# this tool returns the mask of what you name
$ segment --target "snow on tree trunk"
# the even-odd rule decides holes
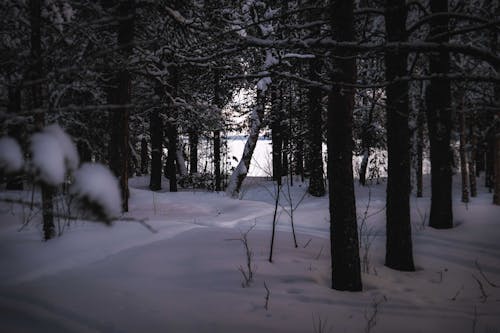
[[[250,132],[241,158],[237,166],[231,175],[228,186],[226,190],[227,194],[234,198],[238,197],[241,186],[248,173],[252,156],[258,140],[264,112],[263,104],[264,96],[264,91],[258,87],[257,92],[256,104],[251,113],[250,118]]]

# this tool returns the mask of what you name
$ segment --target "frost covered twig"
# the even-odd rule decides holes
[[[268,308],[270,295],[270,291],[265,281],[264,282],[264,287],[266,291],[265,301],[265,305],[264,306],[267,312]]]
[[[476,267],[483,278],[491,287],[495,288],[499,288],[500,286],[491,282],[486,276],[482,269],[477,260],[474,261]]]
[[[321,316],[322,315],[318,315],[316,319],[313,313],[312,317],[313,325],[313,332],[315,333],[319,333],[332,332],[332,327],[329,327],[327,331],[328,319],[323,320]]]
[[[365,333],[370,333],[373,328],[377,323],[377,316],[379,312],[379,308],[382,303],[388,300],[387,299],[384,295],[380,300],[378,300],[374,299],[372,305],[372,312],[369,316],[367,311],[365,311],[365,315],[366,322]]]
[[[249,287],[253,281],[253,265],[252,263],[253,253],[249,246],[248,239],[248,235],[251,230],[256,226],[256,222],[245,232],[240,232],[241,234],[240,238],[232,239],[225,239],[231,241],[240,241],[243,245],[245,249],[246,259],[246,269],[241,264],[238,269],[243,277],[242,288]]]
[[[475,280],[477,283],[481,293],[481,300],[483,303],[486,302],[487,298],[488,298],[488,294],[486,294],[483,283],[473,274],[472,275],[472,276]]]

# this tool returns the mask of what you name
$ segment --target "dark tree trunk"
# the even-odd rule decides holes
[[[272,87],[271,95],[272,111],[271,120],[272,142],[272,176],[274,181],[277,181],[278,185],[281,185],[283,170],[282,150],[283,144],[282,133],[283,129],[282,126],[283,114],[281,108],[280,109],[282,103],[277,100],[282,98],[281,94],[278,98],[277,87]]]
[[[219,128],[214,131],[213,135],[214,153],[214,165],[215,187],[215,191],[222,191],[221,180],[221,141],[220,130]],[[214,100],[214,104],[218,109],[222,108],[221,97],[219,72],[216,69],[215,73]]]
[[[166,130],[168,141],[168,151],[166,163],[166,170],[168,175],[169,181],[169,192],[177,192],[177,169],[176,165],[177,145],[177,129],[176,125],[171,123],[172,122],[167,122],[166,126]]]
[[[141,170],[141,174],[144,175],[148,174],[149,157],[148,150],[148,143],[147,139],[143,136],[141,140],[141,164],[140,168]]]
[[[494,188],[493,203],[497,205],[500,205],[500,133],[496,135],[495,156],[495,181]]]
[[[424,103],[419,103],[420,105],[417,116],[416,149],[416,197],[423,197],[423,163],[424,141],[424,123],[425,111],[422,109],[425,108]],[[423,94],[423,88],[421,88],[421,98]]]
[[[12,116],[12,118],[17,117],[21,110],[21,90],[17,87],[9,87],[8,96],[8,111]],[[23,190],[24,187],[23,182],[23,178],[21,174],[16,174],[7,176],[6,189],[9,190]],[[20,142],[23,142],[23,135],[25,130],[23,123],[16,123],[8,125],[8,135],[14,138]]]
[[[494,185],[494,177],[495,169],[494,165],[495,161],[495,138],[494,134],[492,130],[490,130],[486,137],[485,160],[485,186],[492,192]]]
[[[32,68],[31,79],[34,81],[38,80],[42,78],[42,65],[41,42],[41,0],[30,0],[30,7],[31,39],[31,58]],[[44,240],[48,240],[55,236],[55,231],[53,211],[53,189],[49,185],[43,184],[41,186]],[[42,94],[42,86],[39,84],[33,84],[31,89],[32,93],[33,108],[35,113],[35,127],[40,131],[45,125],[45,114],[42,110],[43,105]]]
[[[429,129],[431,170],[431,207],[429,221],[431,227],[439,229],[453,228],[452,199],[452,155],[450,147],[451,126],[450,85],[449,79],[443,78],[433,78],[428,86],[426,99],[427,121]],[[449,53],[444,49],[431,56],[429,62],[430,72],[434,74],[447,74],[449,70]],[[443,34],[444,36],[432,40],[438,43],[447,43],[449,38],[445,36],[448,28],[448,18],[444,16],[433,19],[430,24],[430,36]],[[439,0],[430,0],[431,13],[449,12],[447,1]]]
[[[463,98],[462,94],[459,98],[457,108],[459,120],[460,140],[459,139],[460,144],[459,149],[460,161],[462,193],[461,201],[465,203],[469,203],[469,178],[468,161],[466,149],[467,142],[465,114],[463,108]]]
[[[494,84],[494,98],[496,109],[494,117],[495,123],[492,129],[492,135],[494,142],[493,148],[494,152],[492,155],[493,161],[494,174],[493,183],[493,203],[500,206],[500,83],[496,82]],[[490,33],[491,38],[492,42],[492,50],[494,54],[498,54],[500,48],[498,44],[498,34],[496,29],[492,29]],[[500,4],[497,3],[495,10],[495,17],[499,17],[500,13]],[[495,66],[495,72],[500,74],[500,66]]]
[[[112,95],[107,98],[115,104],[121,106],[114,111],[112,117],[112,138],[110,146],[110,165],[115,174],[119,177],[122,200],[122,210],[128,212],[128,203],[129,191],[128,187],[129,167],[129,116],[130,110],[129,105],[131,101],[131,76],[127,67],[129,57],[132,52],[132,43],[134,38],[135,4],[134,0],[119,1],[117,12],[118,28],[118,44],[120,48],[119,56],[123,62],[122,67],[117,74],[115,78],[116,87]]]
[[[151,164],[150,181],[149,188],[154,191],[160,190],[161,188],[162,165],[163,145],[163,123],[158,110],[153,110],[150,116],[150,126],[151,148]]]
[[[409,150],[410,144],[410,137],[408,119],[409,114],[408,97],[408,82],[391,82],[386,88],[387,102],[387,122],[388,172],[386,210],[386,229],[387,233],[385,265],[391,268],[404,271],[415,271],[413,259],[411,229],[409,197],[410,191],[410,174],[411,170]],[[405,32],[406,20],[406,11],[405,0],[387,0],[385,17],[387,37],[389,42],[406,42]],[[407,60],[407,54],[395,51],[385,53],[386,80],[390,82],[396,78],[406,76]]]
[[[329,197],[332,279],[332,288],[338,290],[361,291],[362,287],[356,212],[352,164],[352,151],[353,147],[352,136],[352,116],[354,104],[354,89],[340,85],[334,84],[328,98],[328,169]],[[338,41],[354,41],[353,1],[338,1],[330,0],[330,9],[333,38]],[[332,82],[356,83],[356,62],[353,56],[345,52],[336,52],[332,58],[334,71],[331,76]]]
[[[362,186],[366,186],[366,175],[369,159],[370,153],[370,149],[372,144],[372,140],[373,140],[372,136],[373,128],[372,130],[373,114],[376,103],[376,94],[374,89],[372,99],[373,99],[372,104],[369,110],[368,118],[365,124],[363,124],[362,135],[362,150],[363,154],[362,161],[360,166],[359,175],[359,181]]]
[[[308,90],[308,102],[309,106],[308,119],[308,136],[309,142],[308,157],[310,168],[310,176],[308,192],[312,195],[318,197],[325,195],[325,189],[323,175],[322,132],[322,111],[321,100],[322,94],[320,88],[311,86]],[[320,60],[316,58],[309,60],[309,76],[310,80],[317,81],[319,80],[319,74],[322,68]]]
[[[190,165],[189,170],[190,174],[196,174],[198,171],[198,151],[199,135],[196,129],[193,129],[189,134],[189,161]]]
[[[91,162],[92,160],[92,152],[88,145],[85,142],[81,141],[79,143],[78,141],[77,147],[80,158],[81,163],[87,162]]]
[[[476,197],[477,195],[476,167],[475,166],[477,150],[477,136],[474,123],[475,121],[475,116],[471,117],[470,136],[470,154],[468,160],[469,175],[470,193],[471,197]]]

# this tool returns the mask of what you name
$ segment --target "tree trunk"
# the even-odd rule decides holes
[[[391,82],[386,88],[387,102],[387,123],[388,172],[386,210],[386,228],[387,232],[385,265],[391,268],[404,271],[415,271],[413,259],[409,199],[410,189],[410,174],[411,170],[409,149],[410,145],[410,137],[408,119],[409,115],[408,82],[393,82],[398,77],[407,76],[407,53],[394,51],[385,53],[386,80]],[[387,37],[389,42],[406,42],[406,8],[404,0],[387,0],[385,17]]]
[[[362,139],[362,159],[359,172],[359,181],[362,186],[366,186],[366,175],[370,154],[370,148],[372,144],[373,137],[372,136],[373,128],[372,130],[373,117],[373,113],[375,109],[377,97],[376,95],[376,91],[374,88],[372,99],[373,99],[371,107],[370,107],[367,121],[363,125],[361,141]]]
[[[460,158],[461,176],[462,194],[461,201],[465,203],[469,203],[469,191],[468,187],[469,177],[468,165],[466,147],[467,143],[465,138],[467,137],[466,132],[465,116],[463,108],[463,96],[460,96],[458,101],[458,109],[460,137],[460,141],[459,152]]]
[[[189,161],[190,165],[189,170],[190,174],[194,174],[198,173],[198,151],[199,135],[196,129],[192,129],[189,134]]]
[[[308,138],[309,143],[308,156],[310,168],[310,176],[308,192],[313,196],[319,197],[325,195],[325,189],[323,175],[322,130],[322,111],[321,100],[322,94],[320,88],[311,86],[308,90],[308,104],[309,108],[308,117]],[[319,80],[319,74],[322,67],[319,59],[315,58],[309,61],[309,76],[310,80],[317,81]]]
[[[283,148],[282,131],[282,121],[283,115],[282,111],[280,107],[282,103],[278,103],[278,97],[277,88],[273,87],[271,93],[272,112],[271,117],[272,145],[272,176],[274,181],[277,181],[278,185],[282,185],[281,184],[283,173],[282,146]],[[279,99],[283,98],[280,94]]]
[[[423,197],[423,163],[424,141],[424,121],[425,111],[421,109],[425,108],[425,103],[419,103],[420,105],[417,116],[417,128],[416,137],[417,135],[416,152],[416,197]],[[420,89],[421,95],[423,95],[423,88]]]
[[[122,62],[122,67],[116,75],[115,80],[116,87],[112,93],[108,98],[113,104],[120,105],[112,114],[112,139],[110,145],[110,165],[115,174],[119,177],[122,200],[122,211],[128,212],[128,203],[129,191],[128,187],[129,167],[129,116],[130,110],[129,105],[131,101],[131,76],[127,68],[129,57],[132,52],[132,43],[134,38],[135,4],[134,0],[119,1],[116,17],[118,21],[118,44],[120,48],[119,56]]]
[[[159,112],[160,111],[156,109],[151,112],[150,118],[150,126],[151,148],[151,164],[150,181],[149,188],[153,191],[157,191],[161,189],[162,168],[163,142],[163,124]]]
[[[21,111],[21,92],[19,87],[14,87],[10,86],[8,92],[8,111],[11,115],[12,118],[17,117]],[[6,189],[9,190],[24,190],[23,179],[22,174],[16,174],[7,176]],[[20,142],[23,142],[23,138],[25,131],[23,123],[8,124],[8,135],[14,138]]]
[[[432,78],[427,90],[427,121],[429,129],[431,169],[431,207],[429,221],[431,227],[439,229],[453,228],[452,199],[452,155],[450,147],[451,128],[450,85],[449,78]],[[430,56],[429,65],[431,73],[446,75],[449,71],[449,54],[446,50],[442,50],[436,55]],[[442,34],[446,35],[448,31],[448,18],[444,16],[435,18],[430,24],[430,36]],[[437,13],[448,12],[448,6],[447,1],[437,0],[430,0],[431,13]],[[449,38],[446,36],[433,39],[436,43],[447,43]]]
[[[339,290],[362,291],[361,273],[355,200],[352,163],[352,129],[354,101],[354,88],[334,84],[328,96],[328,174],[331,248],[332,282],[332,288]],[[332,28],[333,39],[337,41],[354,41],[353,1],[338,1],[330,0],[330,20]],[[332,60],[334,69],[331,75],[332,82],[356,83],[356,60],[350,53],[338,51],[334,53]]]
[[[166,128],[167,135],[168,141],[168,152],[166,162],[166,170],[168,175],[169,181],[169,192],[177,192],[177,169],[176,165],[177,153],[177,129],[175,124],[173,124],[169,121],[167,121]]]
[[[149,157],[148,150],[148,143],[144,135],[141,139],[141,164],[140,168],[141,170],[141,174],[144,175],[148,174]]]
[[[31,34],[31,58],[32,68],[31,79],[36,82],[38,80],[42,78],[42,65],[41,42],[41,0],[30,0],[30,12]],[[51,186],[45,184],[41,184],[42,207],[43,223],[44,239],[49,240],[55,236],[55,231],[53,211],[53,190]],[[32,85],[32,95],[33,107],[35,115],[35,126],[39,131],[45,126],[45,114],[42,109],[43,105],[42,86],[38,83]]]
[[[495,181],[494,188],[493,203],[497,205],[500,205],[500,133],[496,135],[495,156]]]
[[[230,196],[234,198],[238,197],[241,186],[248,173],[252,156],[257,143],[264,113],[264,92],[259,89],[257,91],[256,104],[250,115],[250,132],[240,161],[231,175],[226,191]]]
[[[215,187],[215,191],[222,191],[221,180],[221,145],[220,130],[218,127],[213,133],[214,157],[214,165]],[[214,100],[214,104],[219,110],[222,108],[221,97],[221,93],[219,72],[217,69],[215,72]]]
[[[471,145],[469,158],[468,159],[469,179],[470,189],[470,193],[471,197],[477,197],[477,187],[476,174],[475,165],[477,150],[477,136],[474,123],[476,117],[472,117],[472,123],[470,127],[470,141]]]

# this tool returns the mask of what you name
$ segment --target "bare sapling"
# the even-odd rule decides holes
[[[243,288],[250,286],[253,281],[254,270],[253,261],[252,263],[253,256],[253,252],[249,246],[248,235],[253,229],[256,225],[255,221],[254,223],[248,230],[244,232],[240,232],[240,237],[235,239],[226,239],[229,241],[240,241],[243,245],[245,250],[246,260],[246,264],[238,266],[238,271],[242,274],[243,280],[241,284]]]

